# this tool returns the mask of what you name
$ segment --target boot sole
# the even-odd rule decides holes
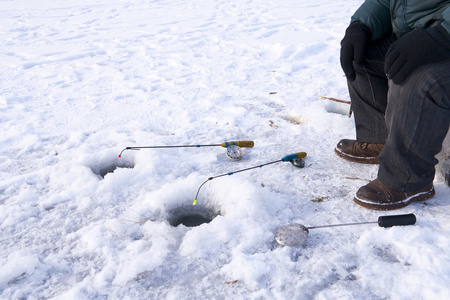
[[[335,153],[342,158],[343,158],[349,161],[366,164],[377,164],[380,162],[379,161],[378,157],[367,157],[353,156],[339,150],[340,149],[335,148]]]
[[[407,206],[412,203],[416,201],[424,201],[431,198],[435,195],[435,190],[433,185],[431,190],[419,193],[412,195],[404,200],[398,202],[390,203],[380,203],[370,202],[366,200],[358,198],[356,195],[354,199],[354,202],[359,205],[366,208],[376,210],[383,210],[383,211],[400,209]]]

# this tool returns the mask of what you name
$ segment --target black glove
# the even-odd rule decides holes
[[[450,58],[450,35],[441,25],[426,29],[417,29],[407,34],[392,44],[388,50],[385,60],[385,72],[388,78],[392,80],[396,84],[402,84],[413,71],[420,66],[426,64],[439,62]]]
[[[341,51],[340,58],[341,66],[348,80],[353,81],[356,76],[355,71],[353,65],[354,60],[357,64],[361,64],[363,60],[365,52],[371,36],[371,31],[367,26],[360,22],[353,22],[346,30],[345,35],[341,43]]]

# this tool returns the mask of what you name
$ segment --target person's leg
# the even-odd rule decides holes
[[[351,100],[351,109],[353,109],[356,128],[356,140],[348,139],[340,140],[334,151],[341,157],[348,160],[361,163],[378,163],[378,157],[384,146],[387,136],[387,132],[384,115],[387,103],[388,83],[384,70],[384,61],[386,53],[389,47],[395,40],[391,37],[387,37],[375,43],[370,44],[366,52],[363,64],[354,64],[356,77],[354,81],[348,81],[348,87]]]
[[[434,168],[437,162],[435,155],[441,150],[442,144],[450,124],[450,78],[447,73],[450,68],[450,61],[426,65],[413,73],[402,86],[390,83],[386,113],[386,122],[389,133],[385,146],[379,157],[380,165],[377,179],[359,189],[354,200],[357,204],[371,209],[388,210],[404,207],[417,200],[426,200],[434,195],[433,181],[435,172]]]
[[[438,162],[435,156],[442,150],[442,144],[450,125],[450,61],[425,65],[410,76],[403,86],[399,86],[392,83],[390,85],[386,115],[386,122],[389,129],[389,136],[384,149],[380,156],[380,167],[378,177],[385,184],[396,191],[409,192],[421,189],[433,182],[435,171],[435,166]]]
[[[384,70],[384,61],[386,53],[389,47],[395,40],[390,37],[386,37],[376,43],[370,44],[365,57],[365,62],[361,65],[354,64],[356,75],[354,82],[348,82],[349,93],[351,100],[351,107],[354,113],[357,141],[368,143],[385,143],[387,136],[387,132],[384,115],[387,103],[388,83]]]

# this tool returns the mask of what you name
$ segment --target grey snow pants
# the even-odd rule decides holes
[[[357,78],[352,82],[348,82],[349,91],[355,120],[357,141],[361,142],[376,143],[385,143],[379,158],[380,164],[377,178],[386,185],[395,190],[405,192],[412,192],[423,188],[433,182],[435,173],[435,166],[438,162],[434,155],[439,153],[450,124],[450,60],[433,64],[424,65],[415,70],[402,85],[397,85],[387,79],[384,70],[384,59],[388,48],[394,42],[393,38],[387,37],[377,42],[369,45],[364,63],[360,65],[354,64]]]

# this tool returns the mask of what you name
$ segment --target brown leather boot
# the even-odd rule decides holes
[[[398,192],[388,187],[377,179],[375,179],[358,190],[354,199],[354,202],[361,206],[371,209],[378,210],[395,210],[406,206],[415,201],[424,201],[434,196],[435,192],[433,184],[431,184],[420,190],[412,192]]]
[[[336,145],[335,151],[339,156],[347,160],[355,162],[362,163],[370,164],[379,163],[378,157],[381,151],[384,147],[384,144],[368,143],[362,143],[355,140],[343,139]]]

